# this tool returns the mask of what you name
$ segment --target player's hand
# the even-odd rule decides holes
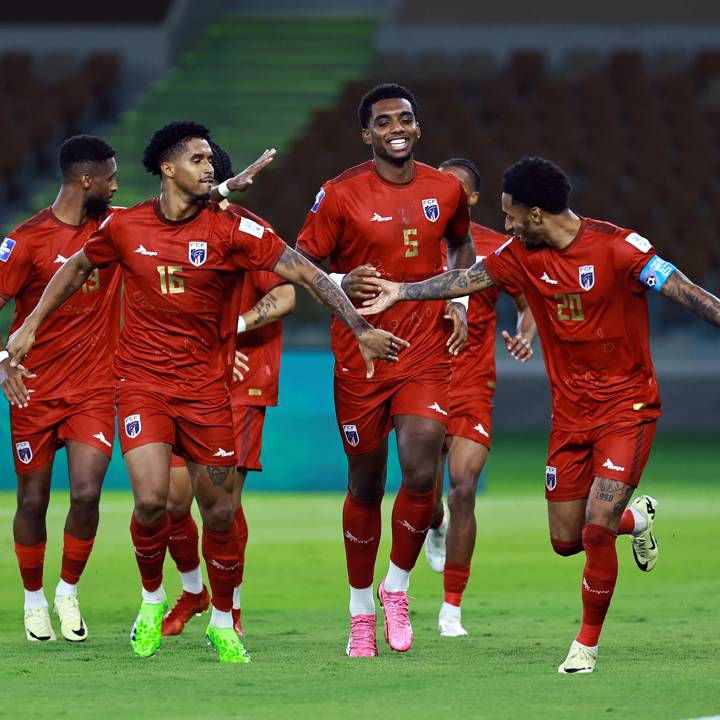
[[[376,287],[380,292],[376,297],[364,301],[362,308],[358,309],[359,315],[368,315],[380,313],[388,309],[400,300],[399,292],[400,284],[379,278],[367,277],[366,282]]]
[[[33,378],[37,376],[21,365],[11,366],[9,358],[5,358],[0,363],[0,383],[2,386],[3,392],[10,404],[22,408],[27,407],[31,391],[26,388],[22,378]]]
[[[10,366],[15,367],[19,366],[25,356],[30,350],[34,344],[35,340],[35,331],[26,321],[21,327],[10,336],[7,344],[6,349],[10,357]]]
[[[371,299],[376,297],[380,291],[378,287],[367,282],[367,278],[379,278],[380,274],[375,267],[369,264],[365,264],[353,269],[352,271],[346,274],[342,281],[342,289],[349,298],[359,300]]]
[[[451,301],[447,303],[445,311],[444,318],[453,322],[453,330],[446,343],[450,353],[453,355],[457,355],[466,343],[468,335],[467,312],[465,306],[460,303]]]
[[[260,157],[240,173],[227,181],[227,186],[229,190],[239,192],[246,190],[253,182],[254,176],[268,166],[274,160],[276,153],[276,149],[266,149]]]
[[[243,381],[245,377],[244,373],[250,372],[250,368],[247,364],[250,358],[239,351],[235,351],[233,374],[233,381],[238,382]]]
[[[531,358],[533,354],[531,343],[528,339],[519,334],[512,336],[504,329],[501,334],[505,343],[506,348],[512,357],[524,363]]]
[[[408,342],[393,335],[383,330],[373,328],[363,332],[358,336],[358,340],[360,347],[360,351],[366,364],[367,371],[366,376],[368,379],[373,377],[374,373],[374,369],[373,360],[378,359],[387,360],[393,362],[397,362],[399,352],[404,348],[411,347]]]

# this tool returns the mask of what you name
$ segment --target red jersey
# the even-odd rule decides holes
[[[117,380],[174,397],[196,398],[201,392],[205,399],[226,396],[226,367],[222,350],[223,312],[228,293],[228,271],[273,269],[286,246],[268,225],[248,213],[241,216],[220,209],[216,203],[208,203],[191,218],[177,222],[166,220],[160,212],[158,199],[153,199],[113,214],[86,243],[85,252],[92,263],[102,266],[117,262],[122,266],[124,282],[123,313],[124,322],[115,359],[115,371]]]
[[[524,293],[536,321],[552,393],[553,427],[563,430],[585,430],[606,424],[609,420],[657,418],[660,413],[660,398],[649,346],[649,326],[646,287],[639,282],[640,272],[655,254],[651,244],[638,234],[606,222],[582,218],[579,232],[570,245],[560,251],[550,248],[526,249],[518,237],[513,238],[486,259],[487,269],[496,284],[514,286]]]
[[[120,327],[120,274],[117,268],[95,269],[79,291],[53,312],[43,323],[37,334],[36,341],[23,363],[38,376],[24,381],[35,400],[58,398],[79,391],[88,391],[113,385],[112,358]],[[15,298],[15,311],[11,332],[17,330],[37,304],[45,288],[54,274],[68,258],[82,248],[88,238],[98,227],[102,219],[88,219],[80,226],[65,224],[56,217],[51,208],[47,208],[15,228],[0,246],[0,295],[7,300]]]
[[[400,282],[412,282],[426,279],[441,272],[443,237],[452,245],[461,243],[468,234],[469,218],[466,196],[458,180],[429,166],[414,162],[414,179],[406,184],[390,183],[379,176],[371,160],[348,170],[323,185],[298,237],[297,250],[319,261],[329,257],[333,272],[347,273],[361,264],[372,264],[384,278]],[[401,377],[423,365],[433,364],[448,358],[443,320],[445,301],[414,301],[399,304],[385,312],[367,318],[374,326],[390,332],[410,342],[411,346],[400,354],[398,363],[376,363],[376,378]],[[336,361],[335,374],[365,378],[366,370],[353,335],[341,322],[333,318],[331,326],[332,347]]]

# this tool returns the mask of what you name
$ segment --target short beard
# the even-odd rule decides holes
[[[208,202],[211,198],[211,192],[206,192],[204,193],[191,193],[191,196],[194,201],[201,202]]]
[[[109,208],[109,203],[106,199],[98,197],[88,197],[85,202],[85,211],[88,217],[99,218],[106,214]]]

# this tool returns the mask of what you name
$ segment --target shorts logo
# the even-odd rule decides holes
[[[594,265],[580,266],[578,273],[579,275],[579,284],[584,290],[589,291],[593,287],[595,282]]]
[[[615,465],[610,458],[607,458],[605,462],[603,463],[602,467],[618,472],[624,472],[626,467]]]
[[[141,423],[141,419],[139,414],[127,416],[124,420],[124,426],[127,437],[132,439],[138,436],[141,432],[142,427]]]
[[[24,441],[15,443],[16,450],[19,460],[24,464],[29,464],[33,458],[33,454],[31,446],[28,441]]]
[[[188,254],[190,262],[195,266],[198,267],[204,264],[207,258],[207,242],[192,241],[194,242],[189,242]]]
[[[557,472],[555,467],[550,466],[546,466],[546,477],[545,481],[546,487],[548,491],[552,491],[556,488],[557,480]]]
[[[439,219],[440,211],[438,200],[435,198],[421,200],[424,214],[429,221],[434,223]]]
[[[343,431],[346,441],[350,446],[355,447],[359,445],[360,440],[356,425],[352,424],[343,425]]]
[[[473,429],[479,433],[483,436],[489,438],[489,434],[485,429],[482,424],[482,423],[478,422],[478,423]]]
[[[5,237],[0,246],[0,262],[7,262],[17,242],[8,237]]]

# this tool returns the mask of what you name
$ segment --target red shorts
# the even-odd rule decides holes
[[[429,367],[413,377],[363,380],[335,375],[334,388],[336,418],[346,454],[357,455],[374,450],[386,439],[393,426],[392,418],[397,415],[409,415],[430,418],[448,426],[450,368],[449,361]]]
[[[43,400],[32,398],[26,408],[10,407],[12,444],[15,450],[14,457],[16,472],[22,474],[33,472],[52,462],[57,449],[63,446],[66,440],[74,440],[96,448],[111,458],[115,431],[115,391],[102,389],[57,399]]]
[[[235,464],[235,454],[233,448],[232,416],[229,397],[206,400],[189,400],[175,398],[121,385],[118,394],[118,421],[121,447],[123,454],[138,447],[154,442],[169,443],[177,455],[206,466],[231,466]]]
[[[611,478],[636,488],[648,460],[656,428],[656,420],[645,421],[619,420],[591,430],[574,432],[555,429],[551,431],[546,472],[546,500],[551,501],[565,501],[588,498],[594,477]]]
[[[249,470],[262,471],[261,458],[263,428],[266,408],[262,406],[249,406],[232,403],[233,421],[235,440],[236,466]]]
[[[170,465],[171,469],[186,468],[186,462],[184,458],[172,452],[171,457]]]
[[[492,426],[492,415],[494,390],[490,388],[483,382],[482,386],[475,388],[452,387],[450,397],[450,420],[447,433],[448,436],[462,437],[478,443],[490,449]]]

